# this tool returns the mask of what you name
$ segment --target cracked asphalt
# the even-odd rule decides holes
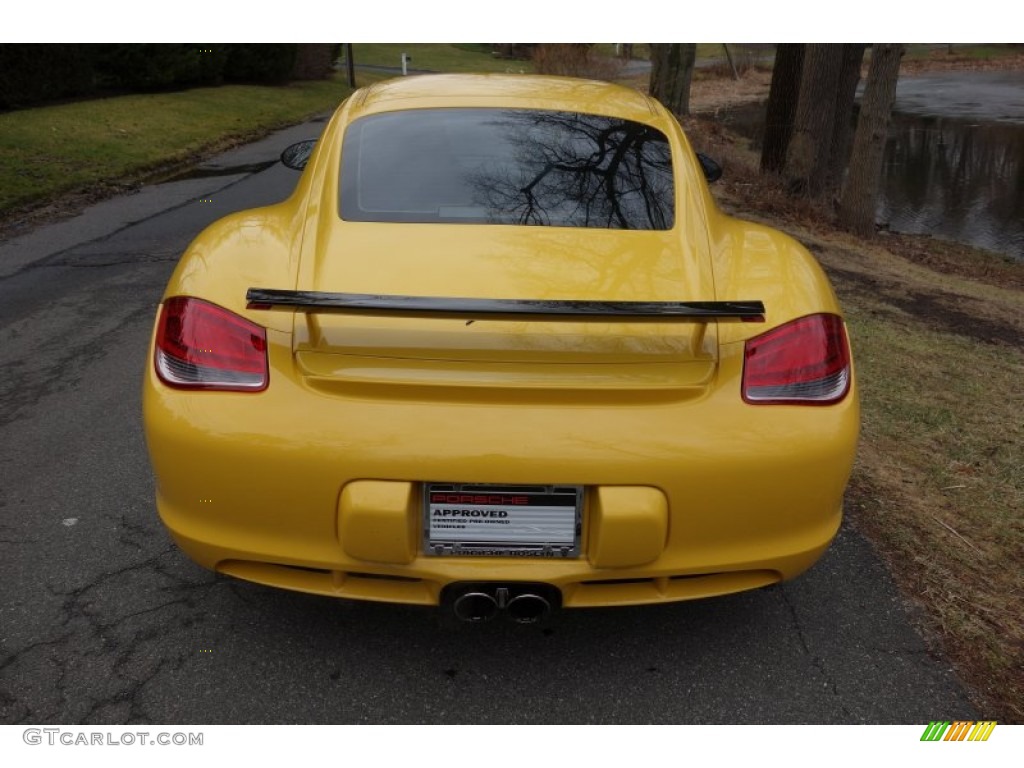
[[[847,525],[821,563],[794,583],[721,599],[652,607],[571,611],[544,627],[453,625],[432,609],[349,602],[274,590],[214,575],[195,566],[174,547],[158,521],[140,421],[140,386],[154,311],[178,256],[204,225],[229,212],[282,199],[298,177],[279,165],[253,172],[292,141],[318,134],[321,125],[310,123],[217,158],[193,177],[101,203],[77,217],[0,244],[0,721],[7,724],[380,723],[924,723],[936,719],[976,719],[975,711],[945,662],[931,655],[908,619],[907,609],[868,542]]]

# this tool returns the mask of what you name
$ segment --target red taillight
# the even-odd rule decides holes
[[[794,320],[746,342],[742,389],[743,400],[752,404],[831,404],[842,400],[849,390],[851,377],[850,351],[842,318],[829,314],[817,314]]]
[[[165,302],[162,308],[156,336],[155,366],[159,379],[173,387],[200,389],[257,391],[265,389],[268,383],[268,372],[266,334],[263,328],[223,308],[195,298],[173,297]]]

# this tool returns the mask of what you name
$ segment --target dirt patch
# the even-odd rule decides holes
[[[878,237],[878,242],[891,252],[908,260],[944,274],[956,275],[1000,287],[1024,289],[1024,261],[1016,261],[1006,257],[966,245],[925,235],[888,233]]]
[[[1011,346],[1024,347],[1024,336],[1018,330],[1007,325],[987,320],[970,313],[955,308],[949,305],[962,299],[953,294],[941,293],[930,294],[918,291],[909,293],[905,298],[890,297],[886,299],[894,306],[922,320],[931,327],[988,343],[1004,343]]]
[[[1010,320],[986,317],[985,313],[991,310],[980,301],[951,292],[910,287],[890,279],[882,279],[860,271],[840,267],[833,263],[822,264],[840,294],[855,294],[874,303],[880,303],[893,308],[892,316],[903,313],[912,317],[932,329],[963,336],[982,342],[1024,348],[1024,330]],[[811,243],[808,248],[820,258],[826,255],[826,247]]]
[[[766,101],[768,95],[772,76],[771,71],[752,69],[743,74],[738,80],[728,77],[694,79],[691,88],[691,111],[696,114],[714,116],[720,110],[746,103]]]

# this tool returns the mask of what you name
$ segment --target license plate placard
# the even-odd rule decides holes
[[[578,486],[509,486],[439,483],[425,483],[424,488],[424,551],[430,556],[479,556],[569,558],[579,557],[583,488]]]

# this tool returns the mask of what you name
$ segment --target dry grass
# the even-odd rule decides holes
[[[1024,52],[1020,45],[1008,44],[927,45],[920,44],[909,46],[901,63],[901,74],[913,74],[930,71],[965,70],[1005,70],[1024,69]]]
[[[733,66],[737,75],[743,78],[755,71],[764,71],[770,74],[774,56],[774,45],[756,44],[730,44],[729,49],[732,59],[731,67],[723,46],[719,44],[716,50],[712,49],[708,57],[711,61],[705,66],[697,69],[695,75],[697,79],[714,78],[734,78]]]
[[[771,80],[771,72],[760,69],[749,69],[736,81],[731,76],[713,75],[697,70],[691,83],[690,100],[691,112],[696,115],[716,114],[719,110],[745,103],[763,101],[767,99]],[[644,93],[648,92],[650,74],[647,72],[612,78],[617,82],[630,86]]]
[[[533,51],[532,61],[535,72],[539,74],[565,76],[612,81],[617,78],[623,64],[622,60],[601,54],[592,44],[558,43],[537,44]]]
[[[926,319],[893,311],[884,303],[853,294],[841,278],[837,282],[855,340],[865,415],[861,450],[853,488],[853,519],[885,553],[907,597],[924,606],[929,630],[940,639],[965,680],[978,692],[979,707],[985,715],[1018,723],[1024,720],[1024,569],[1024,523],[1019,512],[1024,506],[1022,403],[1020,383],[1024,370],[1022,351],[997,343],[985,344],[946,329],[931,329]]]

